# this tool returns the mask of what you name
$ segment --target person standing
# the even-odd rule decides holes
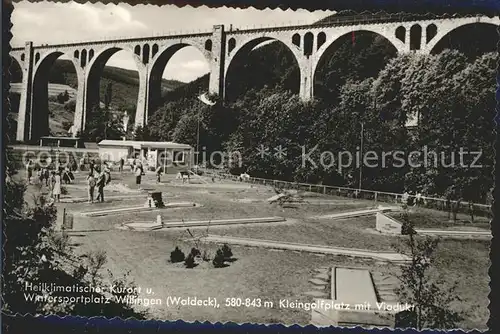
[[[45,167],[43,173],[45,181],[45,185],[49,187],[50,172],[48,168],[49,167]]]
[[[138,189],[140,189],[142,173],[142,164],[138,163],[136,163],[135,168],[136,186],[137,184]]]
[[[54,181],[53,192],[54,198],[56,202],[60,202],[60,196],[62,191],[61,186],[61,171],[59,170],[55,173],[54,177]]]
[[[158,166],[156,170],[156,173],[157,183],[160,183],[161,181],[162,168],[163,168],[162,166]]]
[[[91,160],[89,163],[89,173],[94,174],[94,169],[95,167],[94,160]]]
[[[98,201],[102,203],[103,201],[104,203],[104,193],[103,188],[104,190],[106,175],[105,177],[105,172],[103,169],[101,172],[97,171],[98,174],[96,184],[98,192],[96,199]]]
[[[40,184],[40,186],[43,186],[43,177],[44,179],[43,173],[43,169],[39,166],[37,166],[36,171],[37,169],[36,175],[37,173],[38,180],[38,184]]]
[[[64,169],[62,178],[65,184],[67,184],[71,183],[72,179],[72,177],[70,169],[67,165]]]
[[[29,159],[26,165],[27,180],[27,184],[30,184],[31,182],[32,174],[32,170],[33,166],[32,161],[33,160]]]
[[[124,165],[124,161],[123,156],[121,159],[120,157],[120,161],[119,170],[121,174],[123,171]]]
[[[105,164],[104,171],[104,176],[105,182],[105,186],[109,184],[111,181],[111,172],[110,168],[106,165]]]
[[[96,184],[94,174],[89,172],[88,177],[87,175],[88,194],[88,203],[93,203],[94,201],[94,192]]]
[[[51,156],[48,156],[46,160],[46,165],[47,169],[52,169],[52,160]]]
[[[79,167],[80,171],[84,171],[85,159],[83,156],[79,161]]]
[[[419,192],[418,191],[415,197],[414,207],[415,206],[420,205],[422,200],[422,194]]]
[[[409,196],[410,196],[408,192],[409,191],[405,191],[402,196],[402,200],[401,198],[402,204],[406,205],[408,204]]]

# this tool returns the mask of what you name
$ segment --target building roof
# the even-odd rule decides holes
[[[79,140],[82,138],[76,137],[71,137],[55,136],[43,136],[39,138],[42,139],[46,139],[63,140]]]
[[[191,145],[172,142],[165,142],[143,141],[117,140],[103,140],[98,143],[98,146],[103,146],[126,147],[131,147],[135,149],[147,148],[158,149],[164,149],[168,148],[179,149],[192,149]]]

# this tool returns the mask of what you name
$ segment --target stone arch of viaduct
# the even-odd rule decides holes
[[[139,91],[136,110],[135,126],[143,126],[147,123],[148,113],[157,107],[156,103],[161,95],[161,81],[164,68],[174,54],[185,46],[192,46],[199,50],[210,66],[209,92],[224,98],[225,82],[232,61],[239,57],[243,57],[260,44],[269,41],[278,41],[286,45],[296,59],[300,72],[300,98],[306,101],[314,96],[314,76],[320,61],[330,46],[341,37],[353,32],[368,31],[382,36],[392,44],[399,53],[409,52],[430,53],[439,41],[454,29],[464,25],[479,23],[500,25],[500,17],[474,17],[379,23],[340,25],[324,25],[298,26],[225,31],[222,25],[215,26],[212,32],[195,34],[69,44],[33,46],[32,42],[27,42],[24,48],[12,49],[11,56],[21,67],[23,75],[18,120],[17,141],[35,140],[48,132],[47,86],[49,70],[56,59],[62,55],[66,55],[74,65],[78,81],[73,129],[73,135],[77,136],[84,128],[88,112],[100,101],[99,90],[99,81],[105,64],[114,53],[124,50],[131,54],[137,66],[139,77]]]

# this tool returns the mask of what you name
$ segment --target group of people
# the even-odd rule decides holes
[[[407,191],[405,191],[402,196],[401,201],[404,204],[416,206],[418,205],[425,204],[425,197],[419,192],[418,192],[414,195],[411,194]]]
[[[70,168],[67,166],[63,168],[59,161],[54,167],[51,160],[45,162],[44,166],[36,164],[30,159],[26,164],[27,180],[27,184],[34,184],[36,179],[37,179],[39,184],[42,186],[44,185],[49,188],[49,196],[53,198],[57,202],[59,202],[62,189],[61,185],[63,180],[67,184],[72,182],[74,180],[74,176]],[[33,178],[33,172],[36,172],[37,178]]]
[[[66,184],[71,183],[75,180],[73,170],[78,170],[83,171],[86,169],[84,157],[78,163],[74,162],[63,167],[60,161],[54,165],[49,156],[44,168],[30,160],[26,163],[27,179],[28,185],[35,182],[33,176],[35,171],[39,184],[49,187],[50,195],[56,202],[60,201],[62,182]],[[88,160],[88,173],[86,179],[88,190],[88,203],[100,202],[104,202],[104,187],[111,182],[111,169],[105,164],[99,165],[93,160]],[[132,170],[135,176],[136,185],[140,189],[142,178],[145,173],[143,162],[137,156],[131,164]],[[156,180],[159,184],[163,169],[161,166],[156,169]],[[123,157],[119,162],[119,171],[123,173],[125,162]]]
[[[95,166],[94,166],[93,162],[90,166],[89,173],[87,177],[88,193],[88,203],[94,203],[95,201],[100,202],[104,202],[104,187],[111,182],[111,175],[110,170],[105,164],[101,169],[99,166]],[[97,187],[97,195],[94,200],[94,194]]]

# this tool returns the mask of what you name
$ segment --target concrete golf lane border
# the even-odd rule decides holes
[[[367,269],[363,268],[333,267],[331,270],[331,278],[330,282],[331,290],[331,294],[328,299],[316,298],[315,301],[316,305],[311,311],[311,323],[318,327],[333,326],[357,326],[394,327],[395,323],[396,313],[402,310],[402,305],[398,302],[396,298],[384,301],[377,295],[375,281],[371,272]]]
[[[124,195],[113,195],[105,196],[106,199],[113,200],[117,200],[138,199],[143,199],[148,196],[147,195],[142,193],[138,194]],[[62,197],[60,201],[62,203],[80,203],[87,202],[89,198],[85,197]],[[164,193],[163,198],[170,198],[177,197],[177,195],[169,194],[165,194]]]
[[[176,203],[167,203],[162,207],[148,207],[142,206],[130,207],[126,207],[110,209],[99,210],[83,212],[78,213],[78,215],[88,217],[97,217],[111,215],[125,214],[131,212],[143,212],[161,210],[165,209],[182,208],[192,208],[202,206],[192,202],[178,202]]]
[[[259,224],[284,222],[288,221],[283,217],[262,217],[258,218],[246,218],[226,219],[210,220],[188,221],[178,221],[164,222],[160,224],[156,222],[133,222],[120,224],[124,227],[130,230],[141,231],[147,231],[163,229],[185,227],[205,227],[210,226],[233,225]]]
[[[450,230],[424,229],[414,229],[419,234],[434,236],[447,237],[451,238],[455,237],[460,238],[484,238],[489,239],[493,237],[490,231],[472,231]]]
[[[297,251],[335,255],[340,255],[363,258],[368,258],[376,260],[402,264],[408,263],[410,259],[407,255],[386,251],[374,251],[363,249],[359,249],[336,247],[321,245],[314,245],[295,243],[258,239],[235,237],[227,236],[209,235],[200,239],[207,242],[221,243],[225,243],[237,245],[249,246]]]
[[[352,211],[336,213],[329,214],[323,215],[311,216],[308,218],[315,219],[331,219],[329,220],[337,219],[352,218],[366,216],[374,215],[381,212],[397,211],[400,208],[396,207],[379,207],[374,209],[368,209]]]
[[[485,239],[491,239],[492,237],[491,231],[485,230],[465,230],[422,228],[421,228],[415,229],[417,234],[447,238],[465,238],[472,239],[476,238]],[[376,213],[375,229],[380,233],[388,235],[401,236],[401,229],[403,224],[396,218],[386,215],[382,211]]]

